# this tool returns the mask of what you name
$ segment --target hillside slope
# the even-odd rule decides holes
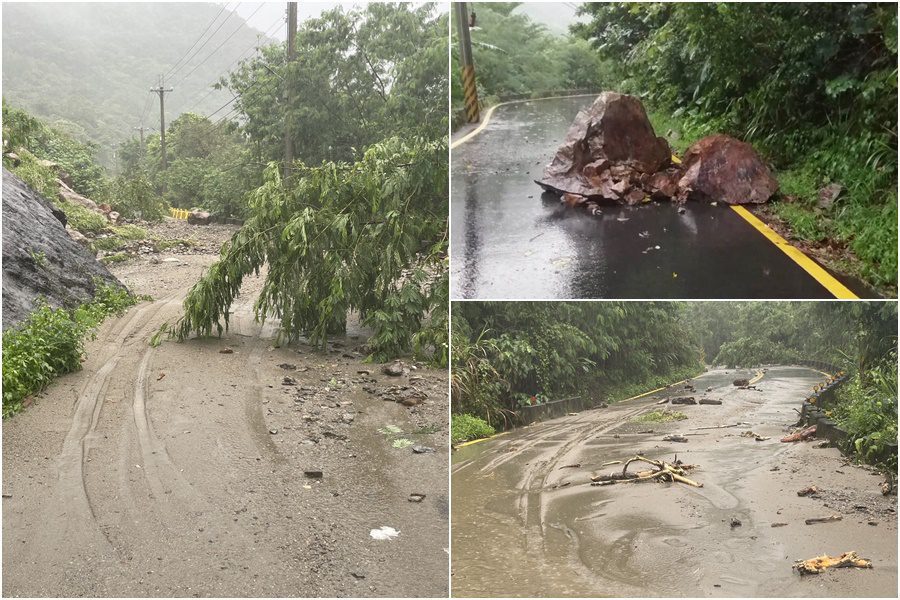
[[[202,42],[211,40],[166,82],[176,90],[166,96],[167,122],[171,122],[184,110],[208,114],[223,105],[230,96],[222,90],[206,95],[209,88],[239,56],[250,56],[261,32],[248,26],[240,16],[211,3],[4,3],[3,10],[3,95],[7,102],[25,109],[83,140],[93,140],[100,145],[100,160],[109,167],[114,164],[113,147],[135,133],[132,128],[141,124],[158,127],[158,99],[148,91],[163,73],[169,71],[213,22]]]

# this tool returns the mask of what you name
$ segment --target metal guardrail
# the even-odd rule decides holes
[[[187,220],[190,213],[190,211],[183,209],[174,208],[170,207],[169,210],[170,216],[173,218],[183,220]]]

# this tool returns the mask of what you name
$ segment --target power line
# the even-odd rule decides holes
[[[191,46],[178,60],[168,72],[163,77],[169,77],[169,75],[174,73],[183,59],[187,56],[206,34],[215,22],[228,6],[230,2],[223,6],[213,19],[209,23],[203,32]]]
[[[194,72],[210,58],[216,54],[216,52],[236,34],[242,29],[244,23],[240,23],[237,28],[214,49],[211,53],[180,79],[178,83],[179,85],[183,82]],[[250,19],[262,8],[263,4],[261,4],[247,17],[246,21]]]
[[[259,47],[260,40],[256,40],[251,46],[246,49],[227,67],[225,69],[221,76],[227,74],[239,61],[247,58],[246,54],[249,51]],[[215,91],[220,91],[216,88],[212,87],[201,98],[191,101],[190,107],[194,107],[200,104]],[[281,23],[284,19],[284,17],[279,17],[266,31],[263,35],[263,37],[268,38]],[[182,112],[190,112],[188,110]]]
[[[200,52],[215,36],[229,20],[240,4],[239,2],[235,7],[226,17],[212,33],[193,53],[178,69],[175,69],[170,73],[170,77],[175,75],[177,71],[187,66],[190,61],[197,56]],[[179,85],[184,79],[183,77],[179,82]]]

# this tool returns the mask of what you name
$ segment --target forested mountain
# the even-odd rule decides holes
[[[222,5],[211,3],[153,3],[7,3],[3,4],[3,96],[8,103],[27,110],[80,139],[99,143],[99,159],[108,166],[114,165],[113,148],[124,139],[137,133],[132,129],[142,123],[158,129],[158,99],[148,90],[184,56],[188,58],[165,82],[175,90],[166,96],[166,120],[170,122],[183,112],[210,114],[231,98],[227,91],[207,92],[239,57],[251,56],[261,32],[248,26],[241,17]],[[283,27],[283,20],[273,20],[268,33]],[[205,31],[202,41],[190,49]]]

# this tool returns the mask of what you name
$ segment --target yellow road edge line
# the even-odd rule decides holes
[[[450,144],[450,148],[453,149],[475,137],[486,127],[495,109],[502,106],[520,103],[544,100],[595,96],[598,94],[575,94],[566,96],[550,96],[543,98],[535,98],[512,100],[496,104],[490,107],[484,115],[478,127],[461,138]]]
[[[792,245],[758,218],[742,206],[732,204],[731,208],[740,216],[763,235],[838,299],[858,299],[858,296],[841,283],[823,268],[797,248]]]
[[[511,433],[508,431],[506,431],[487,437],[464,442],[460,444],[456,444],[455,447],[459,448],[475,444],[499,437]]]
[[[625,399],[614,403],[619,404],[625,402],[638,399],[675,386],[686,382],[689,379],[685,379],[650,391]]]
[[[757,370],[757,372],[754,378],[749,381],[748,385],[753,385],[759,381],[764,377],[764,372],[760,370]]]

